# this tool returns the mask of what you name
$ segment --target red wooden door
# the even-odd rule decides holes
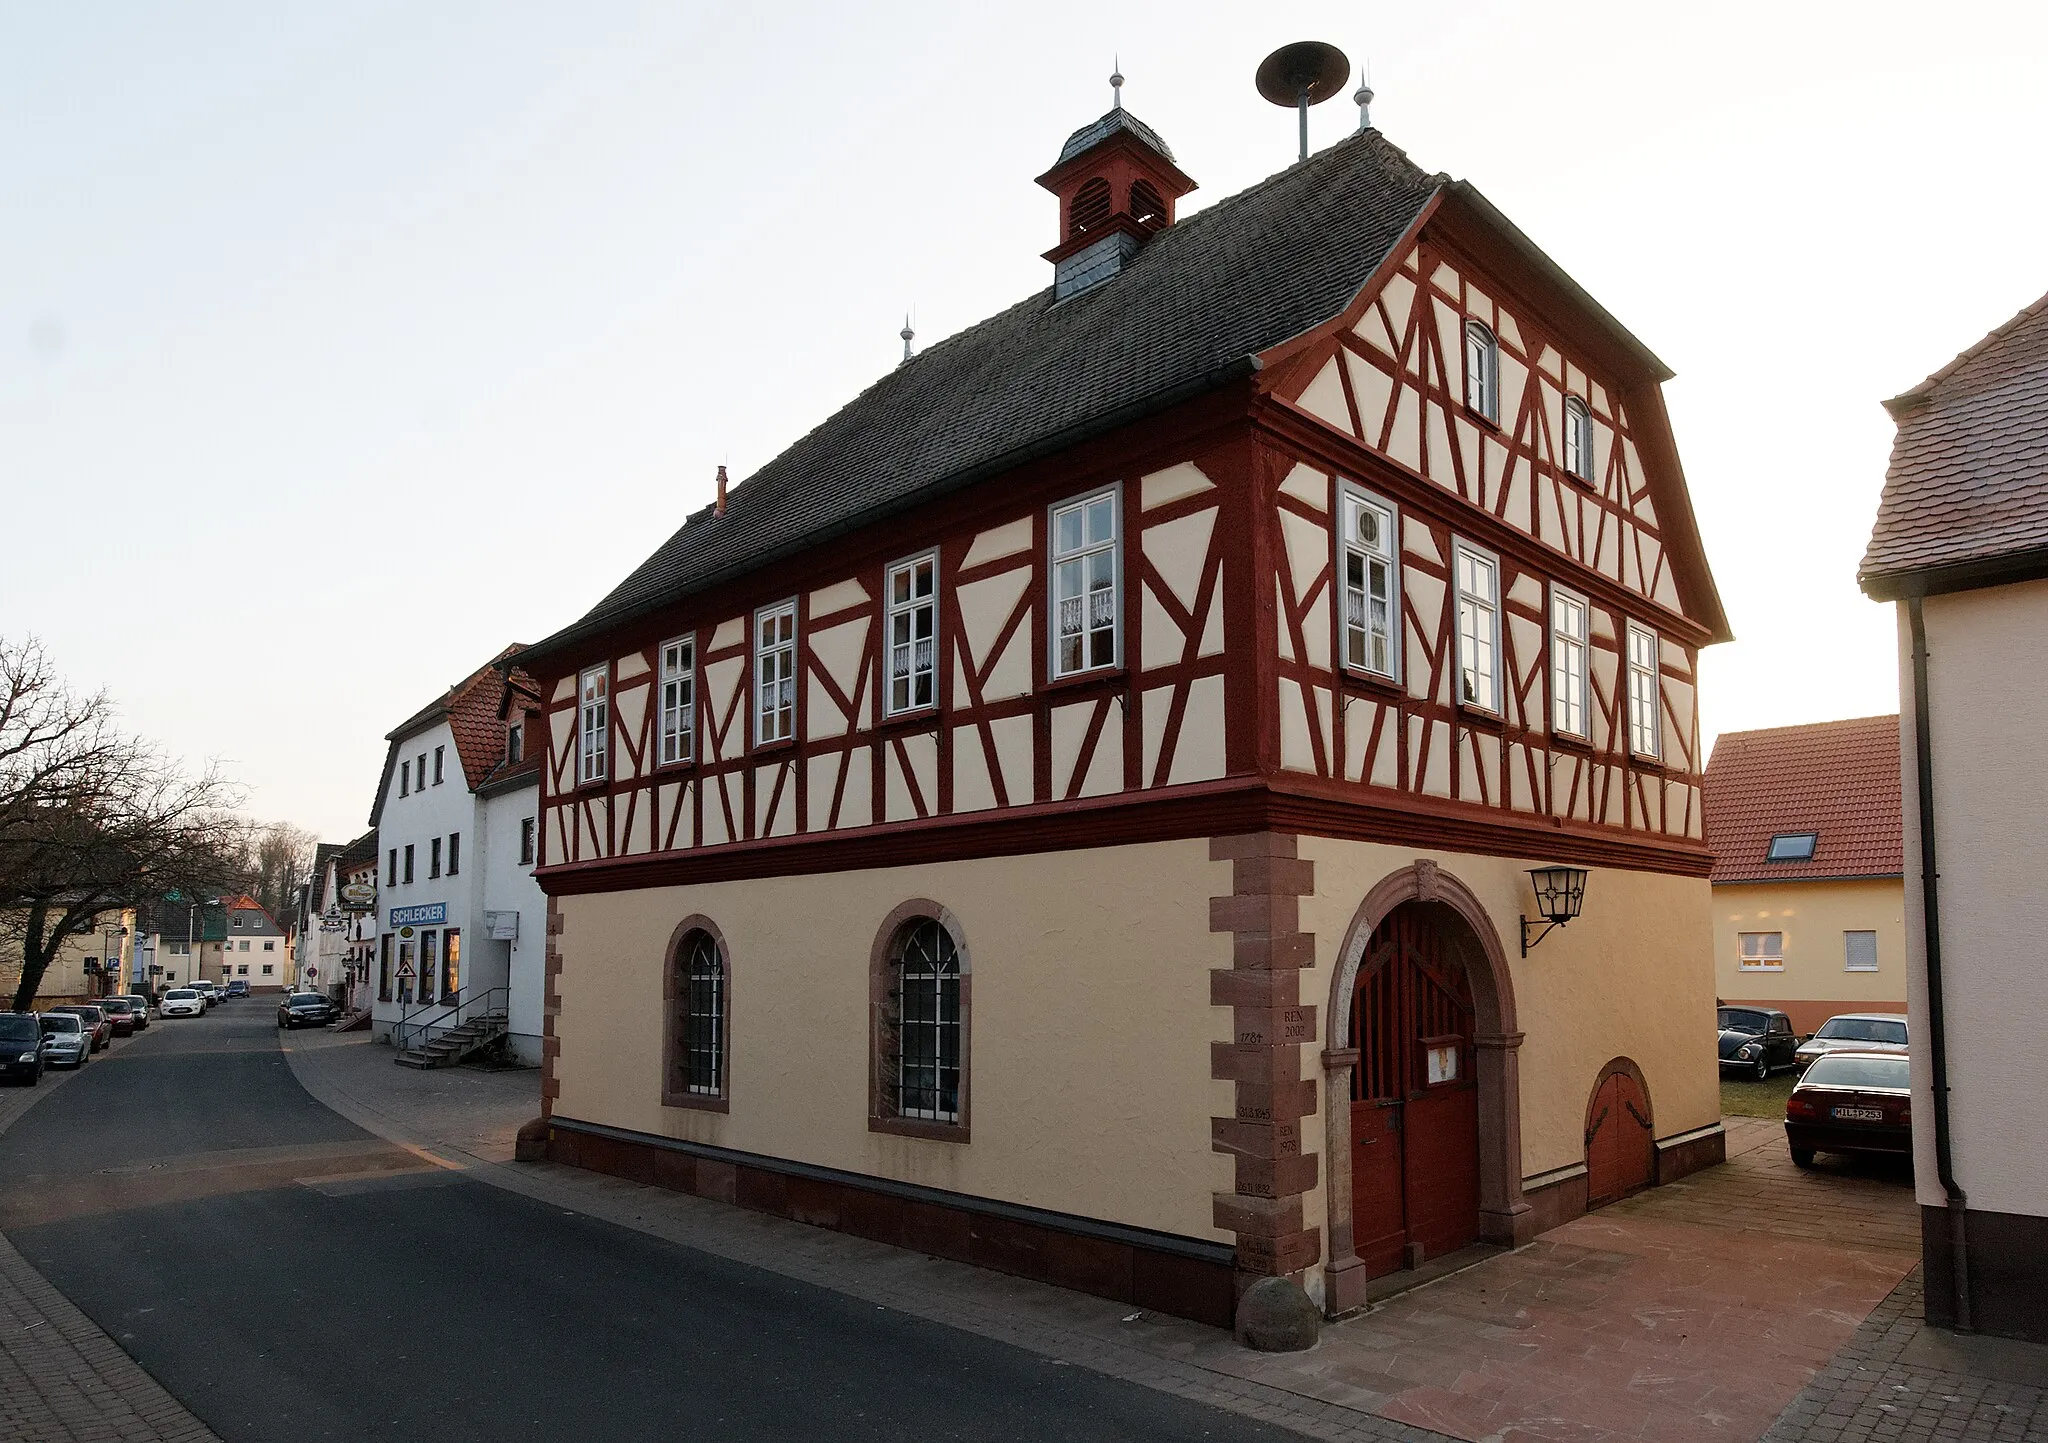
[[[1618,1071],[1605,1076],[1597,1087],[1589,1110],[1586,1132],[1586,1161],[1588,1172],[1588,1208],[1608,1204],[1651,1185],[1654,1150],[1652,1122],[1647,1098],[1632,1074]]]
[[[1459,962],[1445,956],[1435,931],[1420,910],[1404,906],[1384,920],[1367,945],[1352,1003],[1352,1033],[1361,1053],[1352,1078],[1353,1247],[1373,1277],[1410,1265],[1411,1249],[1419,1246],[1423,1257],[1439,1256],[1477,1240],[1479,1223],[1476,1085],[1473,1078],[1473,1011],[1468,978]]]

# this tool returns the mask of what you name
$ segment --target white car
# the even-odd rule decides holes
[[[1796,1064],[1802,1069],[1819,1057],[1833,1051],[1884,1052],[1906,1053],[1908,1049],[1908,1017],[1897,1014],[1843,1014],[1828,1019],[1810,1039],[1800,1045],[1794,1055]]]
[[[206,1010],[206,1003],[201,993],[194,988],[173,988],[164,993],[158,1008],[158,1015],[165,1019],[184,1016],[203,1016]]]

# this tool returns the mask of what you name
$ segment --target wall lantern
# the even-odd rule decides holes
[[[1588,874],[1586,869],[1566,866],[1550,866],[1528,870],[1540,915],[1538,922],[1521,916],[1522,954],[1525,958],[1552,928],[1561,927],[1580,914]],[[1532,938],[1531,927],[1539,928]]]

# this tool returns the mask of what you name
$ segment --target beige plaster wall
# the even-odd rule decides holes
[[[1759,1003],[1786,1009],[1801,1032],[1809,1032],[1836,1012],[1858,1010],[1903,1010],[1906,992],[1906,959],[1904,925],[1904,884],[1901,879],[1725,885],[1712,888],[1716,993],[1725,1000]],[[1739,933],[1776,932],[1782,933],[1783,971],[1745,970],[1740,966]],[[1847,970],[1844,933],[1852,930],[1877,932],[1878,968],[1875,972]]]
[[[1926,600],[1937,853],[1954,1167],[1972,1208],[2048,1217],[2048,1152],[2033,1144],[2048,1094],[2048,1052],[2043,1049],[2042,937],[2048,934],[2048,819],[2048,722],[2044,722],[2041,676],[2048,663],[2048,581],[1931,597]],[[1897,607],[1901,665],[1902,759],[1908,868],[1905,926],[1910,958],[1908,1005],[1920,1036],[1927,1020],[1909,631],[1903,602]],[[1941,1205],[1931,1125],[1915,1128],[1917,1191],[1922,1204]],[[1913,1052],[1916,1117],[1932,1119],[1931,1074],[1925,1048]]]
[[[1720,1121],[1718,1071],[1712,1040],[1713,979],[1709,886],[1705,880],[1612,869],[1591,869],[1581,918],[1547,935],[1527,958],[1520,957],[1518,916],[1536,914],[1526,872],[1546,859],[1508,859],[1303,837],[1299,854],[1316,861],[1316,896],[1301,899],[1301,927],[1315,934],[1316,970],[1303,978],[1302,996],[1321,1005],[1324,1046],[1337,1036],[1342,1019],[1328,1016],[1330,984],[1357,907],[1374,883],[1425,855],[1466,885],[1487,909],[1508,959],[1523,1042],[1520,1051],[1522,1172],[1526,1178],[1583,1161],[1585,1108],[1601,1067],[1618,1055],[1634,1059],[1648,1083],[1657,1137],[1671,1136]],[[1321,1188],[1306,1201],[1309,1226],[1325,1225],[1326,1193]],[[1319,1060],[1304,1050],[1304,1075],[1320,1075]],[[1320,1115],[1303,1136],[1325,1137]]]
[[[1211,1193],[1231,1189],[1231,1162],[1210,1149],[1210,1118],[1233,1111],[1232,1085],[1210,1080],[1209,1043],[1230,1040],[1231,1012],[1209,1005],[1209,971],[1231,965],[1230,936],[1209,932],[1209,897],[1231,892],[1231,865],[1209,861],[1205,840],[561,898],[560,1115],[1192,1236],[1228,1240],[1212,1226]],[[868,961],[879,924],[900,901],[926,897],[953,911],[965,932],[971,973],[970,1143],[963,1145],[868,1132]],[[731,949],[729,1115],[661,1106],[662,955],[677,921],[696,912],[715,920]]]

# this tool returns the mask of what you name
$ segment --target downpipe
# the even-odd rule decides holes
[[[1910,626],[1920,867],[1923,913],[1923,928],[1937,1175],[1946,1196],[1955,1324],[1957,1332],[1973,1332],[1966,1229],[1967,1197],[1953,1174],[1948,1096],[1947,1055],[1935,832],[1928,656],[1921,596],[1905,598]]]

